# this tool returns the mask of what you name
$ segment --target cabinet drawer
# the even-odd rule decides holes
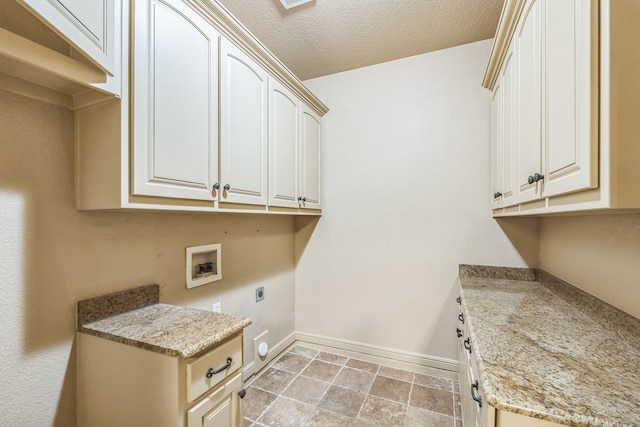
[[[187,363],[186,369],[187,373],[187,401],[191,402],[226,378],[229,375],[241,367],[243,362],[242,357],[242,335],[239,335],[226,343],[213,349],[192,362]]]

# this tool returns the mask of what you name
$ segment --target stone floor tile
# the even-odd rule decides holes
[[[409,407],[405,425],[405,427],[456,427],[456,421],[454,418],[434,412],[414,407]]]
[[[255,422],[265,410],[279,395],[261,390],[252,386],[246,387],[246,393],[243,404],[244,412],[244,418]]]
[[[453,401],[454,398],[453,393],[441,390],[414,384],[409,405],[415,407],[425,409],[452,417],[454,416]]]
[[[317,407],[335,412],[348,417],[354,417],[358,414],[366,396],[365,393],[356,391],[333,385],[332,384],[319,403]]]
[[[335,364],[339,365],[343,365],[347,362],[348,358],[343,356],[337,355],[332,353],[324,352],[319,352],[319,353],[316,357],[317,360],[321,360],[326,362]]]
[[[313,360],[302,373],[304,376],[322,381],[328,382],[332,382],[341,368],[340,366],[317,360]]]
[[[351,417],[344,416],[340,414],[330,411],[319,408],[314,411],[314,412],[304,425],[304,427],[351,427],[353,422]]]
[[[380,365],[360,360],[351,358],[346,362],[345,366],[373,373],[377,373],[377,372],[380,367]]]
[[[295,374],[273,368],[269,368],[250,384],[254,387],[277,394],[280,394],[291,382],[295,378]]]
[[[369,393],[373,395],[397,402],[404,404],[408,404],[411,387],[411,383],[390,378],[378,375],[375,379]]]
[[[417,373],[416,372],[414,381],[416,384],[429,387],[451,392],[453,391],[453,380],[448,379],[429,375],[425,375]]]
[[[298,374],[303,371],[312,360],[312,359],[298,354],[292,353],[286,353],[273,363],[272,367],[276,369],[284,370],[296,374]]]
[[[316,406],[329,387],[330,383],[323,382],[310,378],[302,376],[298,376],[286,389],[281,395]]]
[[[358,416],[358,420],[368,422],[371,426],[404,427],[407,413],[407,405],[387,400],[369,394],[365,401]]]
[[[412,372],[389,367],[381,366],[378,372],[378,375],[395,379],[408,382],[412,382],[414,375]]]
[[[303,426],[306,421],[316,408],[312,405],[300,402],[282,396],[277,398],[257,421],[268,426],[279,427],[298,427]]]
[[[346,388],[367,393],[370,389],[375,377],[375,374],[368,372],[346,367],[344,367],[338,374],[332,383]]]

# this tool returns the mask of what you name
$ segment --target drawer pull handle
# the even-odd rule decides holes
[[[206,378],[212,378],[213,376],[214,375],[219,373],[227,369],[231,365],[233,361],[231,357],[227,357],[226,364],[220,368],[214,370],[213,368],[209,368],[206,373]]]
[[[459,295],[456,299],[456,302],[459,304],[461,304],[461,298]]]
[[[479,407],[482,408],[482,397],[477,395],[474,393],[474,389],[477,390],[478,390],[479,386],[477,379],[474,384],[471,385],[471,395],[473,399],[473,400],[477,402]]]
[[[458,338],[463,336],[462,332],[460,328],[456,328],[457,336]]]
[[[238,396],[242,399],[244,398],[246,394],[246,390],[244,389],[243,389],[238,392]]]
[[[461,312],[458,316],[458,318],[463,324],[464,322],[464,316]]]
[[[463,344],[465,349],[469,351],[470,354],[471,352],[470,338],[467,338],[464,342]]]

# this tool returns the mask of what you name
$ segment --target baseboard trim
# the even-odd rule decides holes
[[[459,363],[455,360],[442,358],[414,353],[346,340],[299,332],[295,334],[296,342],[300,342],[313,346],[325,347],[344,354],[382,365],[391,367],[429,375],[437,375],[457,380]]]

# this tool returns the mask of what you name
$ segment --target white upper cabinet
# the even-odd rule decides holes
[[[301,168],[301,178],[299,200],[301,208],[322,210],[322,121],[320,116],[304,105],[303,104],[302,111]]]
[[[544,103],[545,118],[544,173],[544,184],[542,192],[544,196],[552,196],[596,187],[598,183],[597,148],[598,143],[597,126],[598,119],[597,114],[597,51],[591,47],[597,44],[597,39],[592,41],[592,34],[597,34],[597,20],[594,24],[592,14],[597,14],[596,9],[592,10],[591,2],[583,0],[546,0],[545,25],[545,65],[546,73]]]
[[[267,136],[268,73],[246,54],[226,39],[222,39],[221,47],[220,114],[221,137],[220,160],[220,202],[267,205]]]
[[[220,34],[207,22],[180,0],[136,0],[134,12],[133,81],[133,153],[134,195],[157,196],[201,200],[214,200],[213,188],[218,176],[218,55]]]
[[[300,185],[299,172],[300,168],[299,159],[301,108],[301,101],[280,83],[271,77],[269,83],[269,205],[292,208],[298,208],[298,197]]]
[[[516,70],[515,57],[512,43],[512,47],[507,53],[501,77],[502,91],[502,107],[501,111],[502,115],[501,124],[501,158],[500,160],[502,191],[500,206],[503,207],[515,204],[515,196],[514,161],[515,157],[514,154],[516,131],[516,89],[515,85],[516,81]]]
[[[116,62],[115,57],[116,53],[114,33],[115,11],[115,4],[117,0],[17,0],[81,52],[91,61],[109,75],[115,75]]]
[[[491,115],[492,119],[491,132],[491,188],[492,194],[491,205],[492,209],[500,208],[502,199],[502,171],[501,163],[502,155],[501,151],[502,139],[502,86],[500,81],[496,83],[493,91],[491,105]]]

